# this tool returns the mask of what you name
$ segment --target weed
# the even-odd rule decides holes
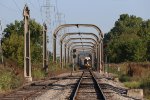
[[[140,82],[133,81],[131,82],[124,82],[124,85],[129,88],[135,89],[140,88]]]
[[[23,78],[21,76],[17,76],[13,73],[11,71],[3,70],[4,71],[0,71],[1,76],[0,77],[0,91],[4,91],[14,89],[20,86],[21,86],[21,85],[23,82]]]
[[[119,80],[122,82],[126,82],[131,81],[131,80],[130,76],[123,74],[124,75],[120,75]]]

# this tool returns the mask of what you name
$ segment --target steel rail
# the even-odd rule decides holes
[[[92,70],[89,70],[91,75],[92,75],[92,77],[94,81],[94,84],[95,82],[97,86],[102,98],[102,100],[106,100],[106,97],[105,97],[103,92],[95,77],[91,71]]]
[[[106,100],[106,97],[104,95],[104,93],[103,93],[101,88],[96,79],[90,69],[89,71],[90,73],[93,81],[96,86],[98,87],[98,92],[101,94],[99,95],[102,100]],[[83,78],[84,72],[83,72],[81,77],[77,83],[77,84],[74,90],[72,96],[71,94],[70,100],[75,100],[77,96],[78,91]]]
[[[70,100],[75,100],[77,93],[78,90],[82,80],[83,79],[84,71],[83,72],[78,82],[77,81],[77,86],[75,88],[73,95],[71,95]]]

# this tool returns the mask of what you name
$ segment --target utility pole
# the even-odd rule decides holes
[[[47,31],[47,27],[45,23],[43,25],[43,68],[45,72],[48,72],[48,64],[47,61],[48,63],[47,59],[48,61],[47,56],[47,33],[46,35]]]
[[[3,56],[2,45],[1,41],[2,37],[2,23],[0,19],[0,36],[1,34],[0,41],[0,49],[1,61],[2,65],[3,63]]]
[[[27,82],[31,82],[32,81],[31,72],[31,61],[30,46],[30,32],[29,25],[30,15],[30,11],[27,5],[26,4],[23,11],[24,21],[24,75],[25,79]]]

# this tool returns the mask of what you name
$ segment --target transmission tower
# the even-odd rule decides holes
[[[47,36],[48,36],[47,40],[47,44],[52,43],[52,17],[53,9],[55,12],[55,7],[51,4],[51,0],[45,0],[44,3],[44,5],[42,7],[42,12],[44,16],[44,23],[46,24],[47,28]],[[49,60],[49,51],[47,48],[47,59],[49,62],[48,58]],[[51,46],[50,48],[52,48]]]
[[[45,9],[45,23],[49,26],[51,23],[51,14],[50,16],[51,12],[51,1],[50,0],[46,0],[45,5],[43,6]]]

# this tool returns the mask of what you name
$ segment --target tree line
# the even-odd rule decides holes
[[[139,62],[150,61],[150,20],[143,20],[142,18],[134,16],[135,15],[122,14],[120,17],[115,23],[114,27],[109,32],[104,35],[104,52],[106,57],[106,54],[110,62],[112,62],[117,63],[130,61],[135,62]],[[13,23],[8,24],[4,30],[3,35],[2,42],[2,46],[3,54],[5,58],[10,59],[16,62],[17,62],[18,65],[23,66],[24,56],[24,28],[23,21],[16,21]],[[34,20],[30,20],[30,24],[31,42],[31,59],[32,63],[37,63],[42,62],[42,25],[41,25]]]
[[[117,63],[125,62],[129,61],[134,62],[139,62],[150,61],[150,20],[143,20],[142,18],[134,16],[135,15],[122,14],[118,20],[116,21],[114,26],[109,32],[104,35],[104,50],[105,56],[107,56],[110,62]]]
[[[16,63],[20,66],[23,66],[24,56],[24,25],[23,21],[17,21],[17,20],[13,23],[8,24],[4,30],[3,35],[2,42],[2,46],[3,54],[6,59],[11,59],[13,61],[18,62]],[[31,51],[31,59],[32,63],[37,63],[42,62],[42,26],[34,20],[30,20],[30,29],[31,45],[30,43]]]

